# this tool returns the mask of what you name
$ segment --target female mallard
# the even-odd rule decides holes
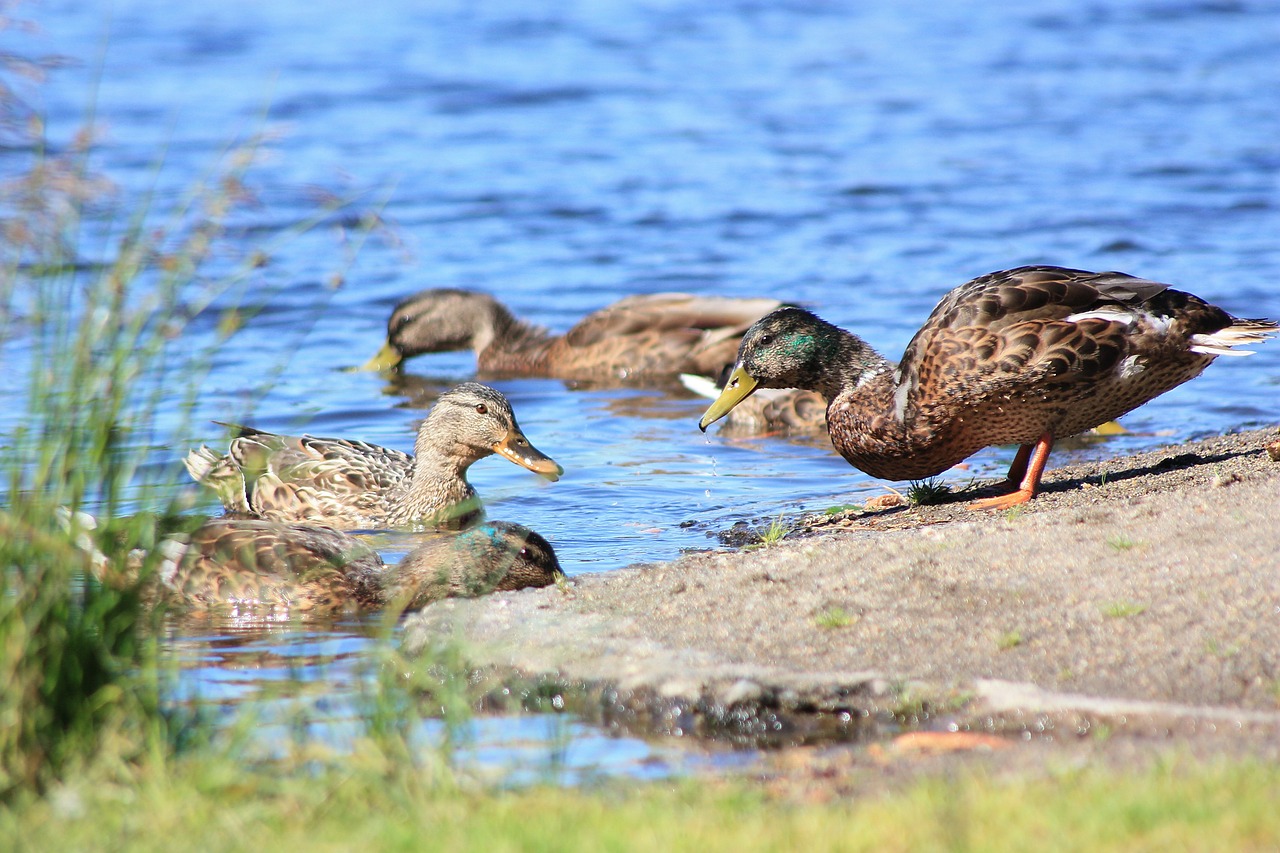
[[[851,464],[873,476],[897,481],[935,476],[985,446],[1015,443],[1022,445],[1008,473],[1012,493],[974,503],[977,508],[1006,508],[1034,498],[1053,441],[1110,421],[1199,374],[1217,355],[1248,355],[1231,347],[1262,341],[1278,330],[1273,321],[1238,319],[1192,295],[1118,272],[1091,272],[1047,266],[1029,266],[985,275],[958,287],[944,297],[908,345],[896,368],[855,336],[798,308],[782,308],[761,319],[745,333],[729,383],[699,422],[703,430],[759,387],[795,387],[815,390],[827,397],[827,422],[833,444]]]
[[[722,298],[668,293],[627,297],[587,316],[561,337],[516,319],[508,309],[488,294],[454,289],[432,289],[415,294],[397,305],[388,322],[388,341],[365,369],[388,369],[417,354],[470,349],[477,354],[477,369],[480,374],[543,376],[592,381],[621,381],[682,373],[716,375],[733,360],[743,331],[754,321],[783,304],[775,300]]]
[[[479,515],[475,492],[464,476],[471,463],[494,453],[554,481],[564,469],[530,444],[521,430],[506,398],[494,389],[475,383],[463,383],[440,396],[418,431],[414,457],[393,449],[346,439],[282,436],[238,426],[227,455],[220,457],[204,446],[189,453],[184,463],[194,479],[216,489],[228,511],[278,521],[303,521],[347,528],[400,526],[413,522],[463,524]]]
[[[553,548],[542,536],[520,525],[506,522],[487,522],[460,532],[435,534],[390,568],[368,544],[334,529],[253,519],[213,519],[194,531],[188,539],[168,539],[155,576],[165,601],[192,609],[227,607],[239,610],[332,614],[343,611],[396,606],[409,611],[446,597],[473,597],[491,592],[548,586],[563,574]]]

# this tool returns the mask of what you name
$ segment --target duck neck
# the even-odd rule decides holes
[[[822,394],[830,404],[839,397],[864,399],[870,396],[882,396],[892,384],[893,365],[860,338],[844,330],[839,330],[839,334],[832,349],[814,378],[811,388]]]
[[[376,596],[381,604],[396,604],[408,610],[416,610],[431,602],[447,596],[452,567],[448,559],[453,534],[435,534],[435,538],[404,557],[399,564],[387,567],[378,577],[368,577],[366,585],[370,597]]]
[[[466,479],[467,470],[482,454],[477,454],[474,449],[454,443],[447,447],[440,446],[435,437],[452,434],[447,425],[436,423],[429,417],[419,432],[415,445],[415,456],[411,473],[408,479],[403,504],[410,508],[410,518],[440,515],[452,517],[452,509],[461,504],[470,504],[476,493]]]
[[[527,369],[531,365],[540,365],[554,337],[544,329],[516,318],[506,307],[495,302],[492,307],[491,321],[478,330],[473,340],[473,348],[477,354],[480,370],[492,372]]]

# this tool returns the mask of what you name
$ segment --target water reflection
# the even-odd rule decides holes
[[[287,758],[322,750],[335,754],[348,753],[368,735],[371,703],[378,702],[378,682],[385,677],[385,661],[397,659],[399,667],[428,667],[427,661],[407,662],[394,657],[398,634],[374,616],[337,620],[328,625],[204,615],[169,616],[167,652],[179,672],[171,700],[213,713],[247,758]],[[461,723],[447,723],[426,697],[400,712],[407,718],[423,716],[405,732],[412,751],[423,757],[445,753],[456,768],[497,784],[517,785],[538,782],[578,785],[602,775],[623,775],[645,779],[661,778],[702,766],[726,766],[752,760],[752,753],[705,752],[687,745],[659,744],[587,723],[571,713],[548,710],[523,712],[506,704],[500,717],[479,712]]]

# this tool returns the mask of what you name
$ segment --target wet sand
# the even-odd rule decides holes
[[[577,577],[564,587],[436,603],[406,624],[406,644],[411,650],[441,638],[462,638],[474,663],[586,685],[615,706],[644,705],[643,723],[655,731],[697,732],[705,722],[801,733],[824,721],[823,731],[859,740],[859,720],[879,721],[878,735],[891,735],[910,725],[944,733],[933,742],[902,740],[913,754],[981,751],[1003,765],[1043,766],[1043,750],[1086,751],[1112,757],[1162,754],[1167,751],[1280,757],[1280,464],[1266,450],[1280,435],[1272,428],[1048,472],[1043,493],[1026,507],[999,513],[968,510],[971,491],[944,505],[814,517],[778,544],[749,550],[688,555],[676,561]],[[883,763],[885,751],[856,747],[792,750],[770,756],[768,773],[794,781],[823,764],[822,777],[849,776],[829,768]],[[945,735],[955,731],[998,736],[994,743]]]

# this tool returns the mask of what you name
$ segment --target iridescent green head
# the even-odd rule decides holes
[[[758,388],[796,388],[825,391],[823,378],[831,364],[840,356],[843,338],[849,338],[847,333],[806,310],[795,307],[783,307],[772,312],[754,323],[743,336],[735,365],[719,397],[706,411],[699,423],[702,430],[724,416]]]

